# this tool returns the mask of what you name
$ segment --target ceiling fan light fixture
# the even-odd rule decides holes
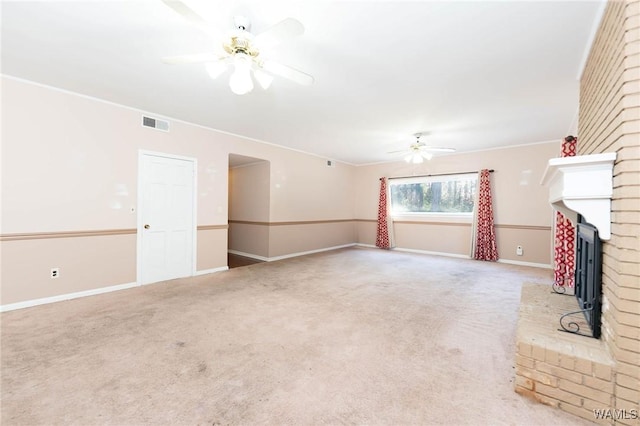
[[[254,70],[254,76],[257,81],[262,88],[262,89],[267,90],[270,86],[273,81],[274,77],[270,75],[259,69]]]
[[[251,58],[247,55],[243,53],[238,53],[234,58],[234,62],[235,72],[230,76],[229,85],[233,93],[240,95],[243,95],[252,91],[254,86],[251,76]]]
[[[424,158],[423,157],[420,153],[416,152],[415,152],[405,157],[405,161],[409,163],[416,164],[420,164],[424,162]]]
[[[215,79],[225,72],[227,68],[227,64],[223,62],[210,62],[205,65],[205,67],[207,72],[212,79]]]
[[[261,54],[262,49],[269,50],[289,38],[304,34],[304,26],[294,18],[287,18],[273,25],[266,30],[256,35],[250,32],[251,24],[250,20],[244,16],[233,16],[233,23],[234,29],[222,36],[211,30],[209,23],[181,0],[162,0],[164,4],[187,20],[214,36],[216,40],[221,37],[221,43],[214,43],[213,52],[164,57],[162,61],[168,64],[179,64],[204,63],[207,71],[211,78],[215,79],[225,72],[226,66],[230,64],[234,64],[234,70],[229,80],[229,85],[233,93],[240,95],[246,94],[252,91],[254,87],[253,77],[263,89],[269,88],[274,77],[282,77],[302,85],[313,84],[314,78],[310,75],[288,66],[271,61],[263,61]]]

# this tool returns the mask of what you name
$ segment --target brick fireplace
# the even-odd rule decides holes
[[[590,420],[595,420],[593,410],[613,407],[614,397],[613,374],[615,363],[603,340],[559,331],[559,319],[562,314],[579,309],[575,297],[554,294],[550,285],[532,284],[524,284],[522,291],[517,332],[515,366],[516,373],[515,388],[517,392],[543,403],[559,408]]]
[[[611,235],[611,199],[613,192],[613,169],[616,153],[601,154],[554,159],[550,160],[541,184],[549,186],[549,202],[578,226],[576,287],[560,294],[552,290],[551,285],[531,284],[523,286],[517,333],[516,376],[515,387],[517,392],[585,418],[595,421],[594,410],[606,410],[616,406],[613,379],[615,363],[605,342],[600,339],[601,262],[600,233],[609,239]],[[588,218],[593,224],[588,223],[583,218]]]
[[[599,339],[559,331],[559,317],[567,312],[579,310],[577,298],[552,294],[551,285],[531,284],[523,286],[516,346],[516,391],[589,420],[603,424],[640,425],[640,401],[640,237],[640,120],[640,0],[617,1],[610,0],[606,4],[584,67],[579,72],[580,85],[577,156],[589,156],[615,153],[611,191],[606,220],[585,216],[587,222],[596,225],[602,240],[601,261],[602,298],[601,335]],[[573,211],[571,199],[565,206]],[[610,226],[608,232],[602,232],[603,227]]]

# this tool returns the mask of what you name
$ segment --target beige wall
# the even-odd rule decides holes
[[[271,192],[270,175],[270,163],[265,160],[260,162],[229,168],[229,243],[228,247],[230,251],[254,256],[260,258],[268,258],[269,237],[268,226],[270,215],[270,196]]]
[[[197,272],[226,268],[229,174],[229,153],[262,158],[270,163],[269,221],[290,221],[305,222],[353,218],[353,167],[336,161],[331,169],[321,158],[170,119],[170,133],[158,131],[141,126],[141,111],[2,76],[2,216],[0,244],[2,260],[0,304],[8,304],[135,282],[137,212],[137,183],[138,151],[145,150],[195,158],[198,166],[197,193]],[[343,235],[334,235],[334,241],[326,238],[318,249],[328,248],[344,241]],[[278,253],[295,253],[298,245],[292,242],[291,247],[279,242]],[[61,268],[61,277],[55,280],[48,278],[51,267]],[[86,279],[87,271],[93,271],[100,278]]]
[[[207,271],[214,270],[227,263],[227,246],[226,242],[228,237],[227,226],[223,225],[214,225],[212,226],[202,226],[197,229],[196,267],[197,271]]]
[[[557,155],[558,142],[440,157],[419,168],[400,163],[357,167],[335,161],[329,168],[325,159],[174,120],[169,133],[141,127],[141,111],[10,78],[2,77],[2,242],[1,304],[5,304],[135,282],[136,228],[137,179],[138,153],[140,149],[195,158],[198,164],[197,195],[197,271],[203,272],[225,268],[228,245],[269,259],[357,243],[374,243],[379,177],[426,173],[440,173],[495,168],[494,180],[497,233],[502,258],[548,265],[550,254],[551,211],[539,182],[546,160]],[[399,245],[420,250],[466,255],[469,244],[469,224],[464,222],[453,225],[398,223]],[[260,180],[260,202],[257,210],[240,197],[229,218],[229,154],[261,158],[268,164],[268,178]],[[50,267],[61,267],[61,277],[54,281],[49,278]],[[86,270],[101,274],[99,280],[84,280]],[[524,245],[525,256],[515,258],[515,244]],[[30,261],[29,271],[25,271],[26,260],[16,261],[21,255]],[[65,257],[51,256],[63,249]],[[232,227],[228,242],[227,226]]]
[[[290,253],[293,248],[294,252],[300,253],[320,250],[326,247],[339,247],[349,245],[354,245],[356,242],[356,234],[354,221],[350,220],[327,220],[329,221],[305,222],[283,222],[271,224],[269,227],[270,238],[269,243],[269,257],[274,258],[283,257]]]
[[[290,156],[286,152],[269,162],[254,163],[230,169],[230,188],[229,249],[234,252],[266,260],[294,254],[353,244],[357,241],[353,217],[354,167],[334,162],[334,167],[328,167],[325,159],[311,157],[306,161],[299,161],[299,154],[292,151]],[[260,153],[252,152],[251,156],[260,158]]]
[[[235,167],[229,169],[229,220],[242,221],[254,221],[261,222],[268,221],[270,216],[270,163],[266,161],[259,162]]]
[[[2,304],[7,304],[79,292],[135,282],[136,278],[136,234],[129,232],[95,236],[60,237],[54,234],[43,234],[34,239],[22,239],[2,242]],[[60,276],[56,279],[49,279],[50,268],[55,266],[60,268]]]
[[[614,168],[611,239],[603,244],[603,338],[609,347],[616,363],[614,375],[615,409],[640,410],[640,162],[640,1],[613,1],[608,4],[581,79],[578,153],[582,155],[609,152],[617,152],[617,158]],[[620,424],[637,424],[637,420],[621,419]]]
[[[360,220],[358,224],[358,242],[365,244],[374,244],[375,238],[377,209],[379,189],[379,178],[383,176],[391,177],[474,171],[484,168],[494,169],[492,176],[493,203],[497,242],[500,259],[546,265],[551,265],[552,210],[548,202],[548,192],[539,184],[549,159],[559,155],[560,141],[460,154],[441,156],[419,165],[412,165],[402,162],[371,165],[358,167],[356,178],[356,218]],[[395,220],[396,247],[409,249],[441,252],[456,255],[468,255],[470,250],[471,218],[434,218],[424,219],[408,216],[397,216]],[[516,256],[516,245],[523,246],[524,256]]]
[[[262,260],[268,260],[269,256],[269,241],[270,235],[268,222],[250,222],[234,221],[229,223],[229,244],[228,248],[230,252]]]
[[[289,254],[320,250],[330,247],[338,247],[357,243],[355,225],[353,221],[354,215],[355,167],[334,161],[332,167],[328,167],[326,159],[311,157],[308,162],[301,162],[289,155],[279,158],[279,164],[272,164],[271,173],[271,203],[269,227],[269,258],[284,257]]]

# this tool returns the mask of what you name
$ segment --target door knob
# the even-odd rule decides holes
[[[149,224],[145,224],[144,227],[144,229],[150,229],[150,225]]]

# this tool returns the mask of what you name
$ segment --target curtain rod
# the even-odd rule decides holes
[[[416,177],[421,177],[442,176],[452,175],[467,174],[471,174],[478,173],[478,171],[470,171],[468,172],[447,173],[435,174],[420,175],[406,176],[391,177],[387,179],[389,180],[394,179],[400,179]],[[492,173],[494,172],[494,169],[489,169],[489,172]],[[382,181],[382,178],[378,179]]]

